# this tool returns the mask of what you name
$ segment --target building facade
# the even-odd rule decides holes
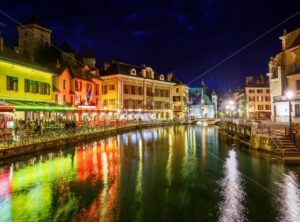
[[[280,37],[282,44],[282,51],[270,59],[269,64],[269,70],[268,74],[270,82],[271,101],[272,115],[272,121],[277,122],[289,122],[289,103],[288,99],[286,95],[288,91],[291,91],[294,95],[291,102],[292,105],[291,114],[294,122],[300,122],[300,28],[288,33],[284,30],[283,36]]]
[[[262,75],[257,78],[255,78],[251,76],[246,77],[245,95],[246,99],[246,115],[247,119],[270,119],[271,117],[271,104],[270,93],[269,80]]]
[[[172,107],[174,115],[174,119],[181,120],[186,120],[188,117],[188,90],[189,88],[184,84],[179,82],[175,85],[174,85],[172,89],[173,99],[173,103]]]
[[[34,59],[39,50],[43,47],[51,44],[51,35],[52,31],[35,18],[32,18],[25,22],[21,25],[17,27],[18,35],[18,50],[20,54],[28,55],[31,59]]]
[[[234,93],[234,101],[236,104],[236,109],[237,107],[236,113],[236,117],[243,119],[247,118],[247,106],[246,95],[245,88],[238,88]]]
[[[203,81],[201,85],[202,86],[195,88],[189,88],[189,117],[192,118],[216,118],[217,116],[217,102],[218,98],[216,93],[214,91],[210,91],[205,85]]]
[[[0,116],[1,122],[5,124],[8,128],[12,127],[13,121],[32,122],[39,120],[55,120],[56,114],[68,111],[73,111],[73,109],[68,107],[55,104],[53,97],[52,83],[52,79],[55,74],[49,70],[35,63],[31,60],[21,55],[10,49],[6,48],[1,45],[0,48],[0,81],[4,84],[0,88],[0,105],[1,103]],[[0,42],[3,42],[2,38]]]
[[[146,67],[145,65],[139,66],[135,66],[119,62],[112,62],[112,63],[104,65],[104,70],[100,77],[103,79],[102,88],[102,99],[104,110],[106,111],[105,116],[109,119],[113,117],[115,118],[131,120],[135,119],[146,120],[155,120],[153,119],[168,120],[173,119],[172,100],[173,102],[172,92],[173,86],[177,83],[173,81],[173,75],[171,74],[165,75],[156,73],[151,67]]]

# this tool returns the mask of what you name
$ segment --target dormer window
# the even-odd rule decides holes
[[[160,80],[164,81],[164,79],[165,79],[163,74],[161,74],[159,78]]]
[[[154,70],[153,72],[152,68],[148,67],[146,69],[146,78],[150,78],[153,79],[154,77]]]
[[[135,69],[131,69],[130,74],[131,75],[137,76],[136,75],[136,70]]]

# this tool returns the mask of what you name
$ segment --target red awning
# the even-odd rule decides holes
[[[13,112],[14,108],[13,106],[9,105],[0,105],[0,112]]]

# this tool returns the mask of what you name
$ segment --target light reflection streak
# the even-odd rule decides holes
[[[226,160],[224,166],[224,177],[220,183],[221,187],[221,194],[224,200],[220,202],[219,207],[220,216],[219,219],[220,222],[234,222],[239,221],[237,222],[245,221],[245,217],[244,213],[245,209],[243,203],[245,196],[245,194],[242,183],[241,174],[238,169],[238,163],[236,159],[236,151],[233,150],[229,151],[229,155]]]
[[[166,168],[166,176],[168,184],[169,185],[171,185],[172,181],[172,166],[173,150],[173,131],[171,131],[169,135],[169,141],[168,158]]]
[[[138,168],[137,172],[136,183],[135,194],[136,198],[135,198],[139,206],[137,210],[136,217],[137,221],[140,221],[141,219],[143,205],[142,207],[143,186],[143,147],[142,140],[139,140],[138,147]]]
[[[108,165],[107,154],[106,152],[102,152],[101,156],[103,168],[102,167],[103,173],[103,189],[101,195],[101,206],[100,219],[101,217],[100,221],[103,221],[106,217],[106,209],[108,209],[104,206],[107,206],[107,201],[109,185],[108,180]]]
[[[294,173],[290,171],[290,172],[283,174],[283,178],[281,183],[279,185],[279,191],[280,189],[279,196],[278,200],[279,202],[279,219],[280,221],[289,222],[298,222],[300,219],[300,191],[297,177]]]

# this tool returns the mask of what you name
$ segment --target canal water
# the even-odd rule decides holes
[[[127,221],[222,221],[226,222],[237,221],[300,221],[300,166],[285,166],[275,161],[269,156],[248,150],[247,146],[239,145],[233,145],[219,136],[216,127],[178,126],[173,126],[141,130],[122,134],[105,139],[82,144],[32,156],[28,156],[12,160],[0,166],[0,221]]]

